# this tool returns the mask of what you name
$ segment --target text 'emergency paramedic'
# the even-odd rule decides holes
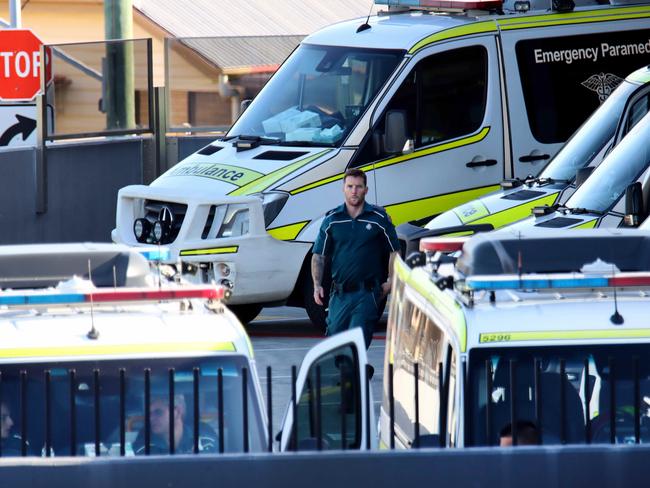
[[[637,43],[613,45],[606,43],[601,43],[599,47],[592,47],[572,49],[546,51],[539,49],[534,50],[535,63],[539,64],[563,62],[569,65],[575,61],[590,60],[595,62],[600,58],[646,54],[650,54],[650,40],[645,43]]]

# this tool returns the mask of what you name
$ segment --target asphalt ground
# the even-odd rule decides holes
[[[299,367],[307,351],[324,336],[313,326],[303,309],[290,307],[265,308],[258,317],[246,327],[253,344],[258,373],[266,402],[267,400],[267,367],[271,365],[272,391],[272,408],[274,433],[279,432],[284,414],[291,397],[291,365]],[[386,313],[377,328],[368,352],[368,360],[375,370],[371,383],[375,414],[378,415],[382,391],[385,339]]]

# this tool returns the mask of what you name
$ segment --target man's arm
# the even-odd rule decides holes
[[[325,262],[325,256],[318,254],[313,254],[311,262],[311,269],[313,282],[314,296],[314,300],[316,304],[323,306],[324,291],[322,286],[322,282],[324,270]]]
[[[386,282],[381,285],[382,291],[382,296],[385,297],[390,293],[392,284],[392,277],[394,260],[398,253],[397,251],[390,253],[389,259],[388,270],[388,277]]]

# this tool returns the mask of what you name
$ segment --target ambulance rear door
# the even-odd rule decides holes
[[[613,8],[584,12],[584,17],[568,25],[556,15],[556,20],[548,16],[520,17],[499,20],[509,112],[509,124],[514,176],[537,175],[559,148],[587,118],[609,95],[628,74],[650,62],[650,30],[647,19],[625,19],[598,23],[599,18],[613,13]],[[639,7],[649,16],[650,10]]]
[[[295,396],[296,402],[290,401],[284,417],[280,439],[280,451],[344,450],[357,449],[365,450],[376,447],[376,423],[370,386],[368,381],[366,348],[361,328],[354,328],[321,341],[306,354],[296,378]]]

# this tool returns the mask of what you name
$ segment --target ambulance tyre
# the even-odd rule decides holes
[[[246,325],[257,317],[261,311],[263,307],[259,304],[243,304],[239,305],[228,305],[228,307],[237,317],[242,324]]]

